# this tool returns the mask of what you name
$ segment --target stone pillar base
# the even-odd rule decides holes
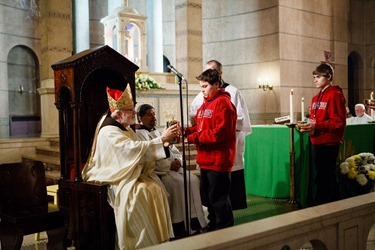
[[[59,137],[58,113],[57,109],[55,105],[55,98],[54,79],[48,79],[41,82],[42,87],[37,89],[40,95],[41,101],[41,137],[46,138]]]

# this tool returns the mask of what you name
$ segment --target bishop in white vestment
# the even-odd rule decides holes
[[[129,125],[135,124],[135,112],[129,85],[124,92],[107,89],[109,104],[111,110],[108,115],[103,117],[98,124],[89,160],[82,173],[84,180],[89,181],[96,181],[108,184],[108,201],[114,210],[117,234],[117,249],[132,249],[145,247],[161,243],[173,238],[173,233],[166,191],[160,180],[154,173],[155,160],[166,158],[163,145],[177,134],[177,126],[166,129],[161,137],[148,141],[140,141]]]

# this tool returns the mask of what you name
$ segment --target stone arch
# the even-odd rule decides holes
[[[354,110],[354,105],[357,103],[362,102],[362,100],[360,100],[360,90],[364,89],[363,68],[364,67],[363,62],[361,55],[357,52],[354,51],[349,54],[348,59],[348,96],[347,105],[350,109],[352,113]]]
[[[135,64],[139,66],[142,59],[142,46],[144,46],[142,43],[141,36],[142,28],[137,22],[133,21],[130,21],[126,23],[126,24],[123,28],[123,33],[124,31],[126,35],[126,39],[124,40],[125,56],[126,57]]]
[[[34,136],[39,136],[41,132],[40,117],[41,113],[40,102],[40,97],[37,90],[40,86],[39,65],[39,61],[34,51],[28,47],[21,45],[17,45],[10,50],[7,57],[7,71],[8,93],[9,131],[11,137]]]
[[[304,243],[304,245],[299,248],[302,249],[307,249],[322,250],[326,250],[328,249],[325,243],[320,240],[316,239],[313,239],[309,241]]]

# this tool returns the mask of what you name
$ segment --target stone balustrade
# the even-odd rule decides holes
[[[299,210],[292,212],[263,219],[216,231],[162,244],[147,248],[156,250],[160,249],[177,249],[182,250],[187,249],[191,250],[196,249],[265,249],[277,249],[281,250],[294,249],[308,249],[303,247],[307,245],[312,249],[366,249],[368,237],[371,229],[375,222],[375,193],[370,193],[365,195],[355,197],[314,207]]]

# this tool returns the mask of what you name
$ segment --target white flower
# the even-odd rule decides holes
[[[137,75],[136,73],[136,81],[135,79],[136,85],[136,89],[139,90],[146,90],[155,89],[159,89],[161,88],[160,84],[159,84],[152,78],[148,76],[146,76],[142,74]]]
[[[375,179],[375,156],[371,153],[360,153],[347,158],[345,161],[340,164],[340,170],[341,174],[346,175],[350,179],[355,179],[361,186],[365,186],[368,182],[373,183]]]
[[[345,175],[346,174],[349,172],[349,164],[347,162],[343,162],[342,164],[341,162],[340,168],[340,172]]]
[[[366,185],[368,181],[365,175],[363,174],[358,174],[356,177],[356,181],[361,185],[363,186]]]

